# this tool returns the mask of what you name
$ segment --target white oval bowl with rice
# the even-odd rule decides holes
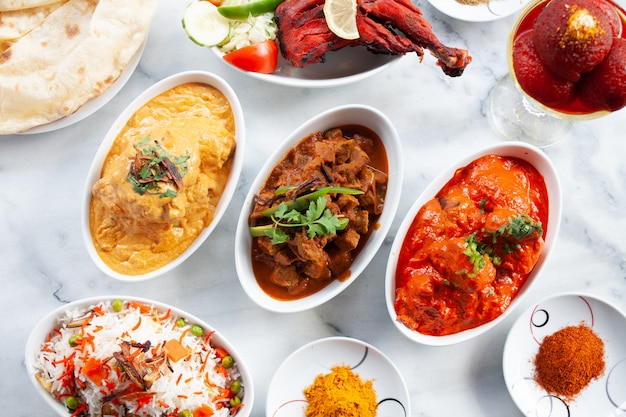
[[[112,352],[118,352],[121,337],[143,345],[150,339],[150,348],[162,349],[167,339],[179,338],[184,346],[190,349],[189,357],[175,361],[168,359],[168,364],[162,369],[161,376],[150,385],[150,392],[154,391],[152,405],[139,407],[140,412],[149,412],[142,415],[159,415],[165,411],[164,404],[174,408],[189,407],[197,403],[211,403],[207,398],[197,393],[205,384],[206,377],[218,388],[231,380],[220,377],[220,361],[215,359],[216,348],[224,349],[235,360],[230,375],[239,380],[242,387],[240,394],[242,404],[235,415],[239,417],[249,417],[254,403],[254,388],[251,375],[243,359],[232,344],[211,326],[199,318],[172,306],[143,298],[123,296],[102,296],[78,300],[59,307],[49,313],[36,324],[28,338],[25,350],[25,362],[28,375],[36,391],[59,416],[68,416],[73,413],[46,389],[41,381],[42,372],[50,372],[50,367],[42,363],[44,357],[50,359],[58,354],[57,362],[72,354],[76,358],[74,378],[79,376],[82,382],[87,382],[81,392],[84,397],[93,394],[97,401],[106,394],[94,392],[95,385],[88,381],[80,357],[87,358],[85,351],[92,350],[92,357],[98,357],[113,370],[120,367],[113,365]],[[87,337],[89,346],[80,350],[69,345],[71,329],[67,328],[67,323],[100,303],[105,303],[104,313],[91,321],[91,336]],[[54,344],[57,352],[42,354],[42,346],[56,342],[55,337],[61,344]],[[110,307],[114,300],[122,300],[124,308],[121,313],[115,312]],[[211,346],[203,356],[196,348],[202,339]],[[202,327],[204,333],[200,337],[192,334],[191,326],[195,324]],[[115,391],[115,387],[105,384],[117,381],[117,376],[109,376],[104,383],[107,390]],[[216,417],[229,415],[229,407],[214,411]],[[144,314],[139,306],[147,306],[153,309],[151,314]],[[184,326],[178,326],[176,322],[180,317],[186,321]],[[56,377],[61,379],[64,369],[58,369]],[[157,355],[151,352],[146,355],[146,360]],[[161,387],[168,387],[172,392],[164,392]],[[60,328],[62,320],[66,323],[65,328]],[[132,355],[139,354],[135,346]],[[146,316],[154,320],[145,320]],[[117,374],[126,372],[117,370]],[[153,409],[156,403],[159,409]],[[203,361],[203,366],[197,361]]]

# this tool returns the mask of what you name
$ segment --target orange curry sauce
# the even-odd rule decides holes
[[[396,272],[396,293],[395,308],[399,320],[408,327],[426,335],[447,335],[473,328],[490,321],[502,314],[522,287],[537,261],[543,247],[548,215],[548,198],[544,179],[534,167],[522,159],[487,155],[456,171],[455,175],[437,194],[419,210],[408,231],[400,252]],[[521,239],[508,233],[524,222],[536,227]]]

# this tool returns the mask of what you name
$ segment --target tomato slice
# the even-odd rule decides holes
[[[248,71],[268,74],[276,71],[278,56],[278,47],[275,41],[270,40],[244,47],[224,55],[223,59],[234,66],[243,70]]]

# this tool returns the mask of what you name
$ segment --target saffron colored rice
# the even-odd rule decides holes
[[[125,300],[120,311],[114,311],[111,301],[101,302],[86,310],[70,310],[59,321],[59,325],[42,345],[36,359],[37,379],[53,396],[63,403],[70,395],[78,400],[78,406],[68,410],[68,415],[100,416],[105,415],[121,416],[131,413],[144,416],[175,416],[182,410],[194,411],[203,408],[210,407],[216,417],[234,415],[244,394],[245,386],[235,395],[230,389],[232,382],[241,378],[236,363],[231,367],[222,367],[221,360],[224,353],[211,345],[211,333],[191,331],[192,325],[183,318],[172,315],[170,311],[159,311],[153,306]],[[140,375],[151,368],[142,366],[165,356],[163,363],[147,384],[140,387],[129,376],[128,368],[117,362],[124,344],[125,348],[124,357],[138,369]],[[178,341],[189,353],[177,361],[169,358],[165,344],[172,340]],[[93,369],[92,363],[100,364]]]

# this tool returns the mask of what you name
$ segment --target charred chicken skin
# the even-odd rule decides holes
[[[342,39],[331,32],[327,25],[323,12],[324,0],[285,0],[276,8],[275,17],[278,27],[278,39],[282,56],[298,68],[311,64],[324,62],[325,53],[350,46],[364,46],[370,51],[377,54],[402,55],[415,51],[421,61],[425,48],[437,59],[437,63],[446,75],[453,77],[460,76],[471,60],[467,50],[448,47],[442,44],[432,30],[432,26],[423,16],[420,10],[409,0],[357,0],[357,25],[360,37],[355,40]]]

